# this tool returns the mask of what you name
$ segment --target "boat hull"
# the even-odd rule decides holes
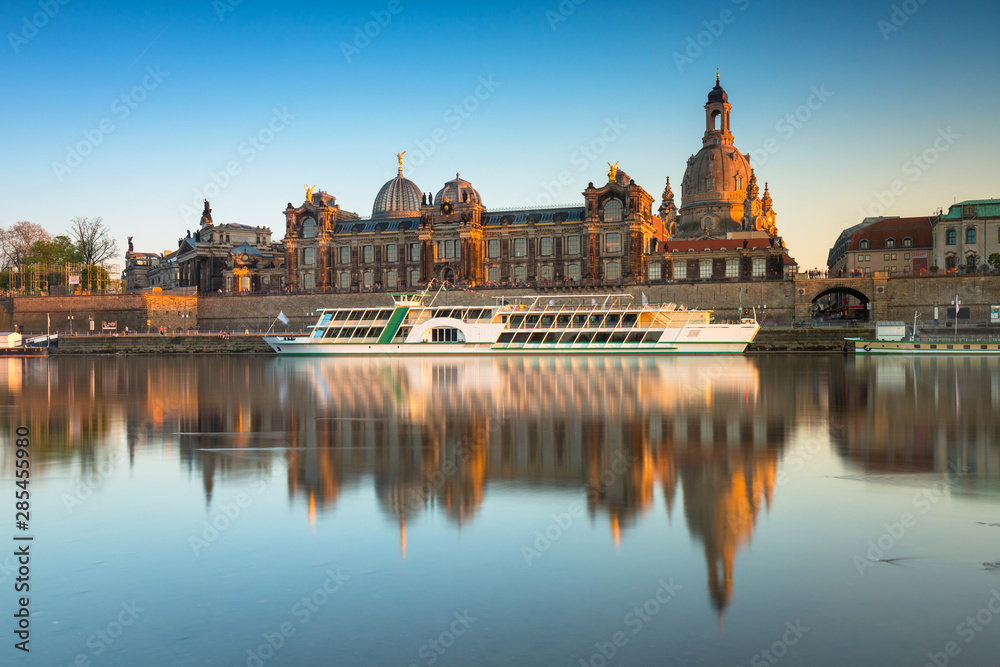
[[[963,355],[974,354],[1000,355],[1000,342],[954,341],[906,341],[864,340],[852,339],[856,354],[894,354],[898,355],[931,354],[959,354]]]
[[[291,339],[284,337],[265,337],[264,339],[278,354],[286,356],[488,356],[548,355],[569,356],[594,355],[682,355],[705,354],[742,354],[750,341],[708,341],[692,343],[623,344],[619,346],[561,346],[557,344],[526,345],[518,348],[499,346],[489,343],[409,343],[387,344],[341,344],[313,341],[307,338]]]

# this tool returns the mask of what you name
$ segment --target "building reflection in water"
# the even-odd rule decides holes
[[[1000,356],[859,357],[851,360],[842,370],[831,377],[830,419],[832,440],[841,456],[865,474],[931,473],[960,474],[961,480],[951,479],[954,491],[968,491],[972,480],[996,479],[1000,474],[999,436],[996,416],[1000,410]]]
[[[660,489],[670,518],[681,501],[688,531],[704,549],[710,598],[720,615],[732,598],[735,555],[750,541],[757,518],[771,501],[779,455],[794,420],[795,383],[780,382],[763,393],[758,362],[740,356],[705,359],[663,358],[543,357],[422,360],[223,358],[186,359],[155,357],[138,360],[111,358],[19,360],[7,372],[5,388],[35,431],[48,434],[41,446],[65,460],[90,460],[112,441],[114,428],[123,429],[129,460],[142,447],[177,448],[180,461],[191,475],[200,475],[207,503],[218,479],[268,473],[285,459],[289,498],[303,500],[311,520],[334,507],[344,490],[372,479],[379,506],[399,526],[401,555],[406,556],[406,531],[428,512],[441,512],[457,526],[474,521],[493,482],[579,493],[592,519],[607,526],[609,539],[627,549],[629,528],[654,505],[654,489]]]

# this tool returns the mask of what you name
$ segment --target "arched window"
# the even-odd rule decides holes
[[[500,279],[500,271],[499,267],[490,267],[488,270],[488,281],[491,283],[499,283]]]
[[[567,278],[575,281],[580,280],[581,275],[580,270],[580,264],[574,263],[567,266]]]
[[[340,289],[347,290],[350,288],[350,274],[347,272],[341,272],[339,275],[339,283]]]
[[[868,240],[864,239],[860,241],[859,246],[860,249],[864,250],[869,248],[869,244]]]
[[[946,245],[956,245],[957,241],[957,233],[955,229],[948,229],[946,233]]]
[[[372,271],[365,271],[363,274],[363,283],[366,288],[372,288],[374,281],[374,275]]]
[[[973,226],[966,229],[966,244],[976,244],[976,230]]]
[[[302,238],[315,238],[317,234],[316,227],[316,222],[312,218],[308,218],[303,221],[302,226]]]
[[[513,273],[514,279],[517,283],[525,283],[527,279],[527,274],[526,267],[522,266],[516,266]]]
[[[888,248],[895,248],[896,246],[896,242],[894,238],[888,238],[885,242],[885,247]]]
[[[621,202],[615,199],[612,199],[605,204],[604,211],[604,222],[620,222],[623,218],[623,207]]]
[[[540,276],[542,280],[553,280],[553,267],[548,265],[541,267]]]
[[[721,130],[720,122],[721,124],[721,112],[717,111],[714,111],[711,116],[712,126],[712,130]]]

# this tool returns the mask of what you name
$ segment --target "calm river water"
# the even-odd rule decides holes
[[[997,665],[1000,648],[1000,358],[857,359],[834,356],[647,358],[364,360],[233,357],[0,359],[0,504],[6,525],[0,533],[0,616],[4,617],[0,665],[441,665]],[[30,654],[14,650],[17,564],[14,536],[30,535]],[[30,528],[14,529],[16,427],[31,428]]]

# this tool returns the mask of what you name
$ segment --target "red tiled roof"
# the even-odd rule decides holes
[[[694,240],[672,241],[661,242],[658,246],[658,251],[668,253],[673,251],[684,252],[689,250],[700,251],[708,250],[712,251],[731,250],[742,250],[744,239],[696,239]],[[772,247],[768,239],[747,239],[747,249],[766,249]],[[773,247],[780,248],[777,244]]]
[[[869,240],[869,249],[885,249],[885,241],[891,238],[896,241],[896,248],[903,247],[902,240],[908,236],[913,240],[911,248],[929,248],[933,246],[932,218],[925,216],[904,218],[888,218],[875,222],[856,231],[851,238],[848,250],[860,250],[860,240]]]

